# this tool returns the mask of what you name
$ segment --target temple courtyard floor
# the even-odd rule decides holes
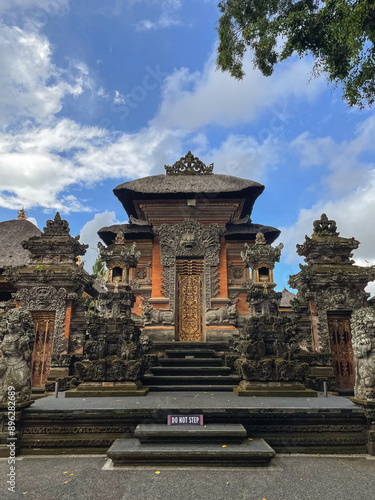
[[[52,455],[48,449],[25,449],[16,460],[16,485],[14,493],[7,491],[7,476],[10,467],[7,458],[0,458],[0,499],[65,500],[173,500],[242,500],[375,500],[375,458],[365,454],[319,454],[311,450],[310,454],[278,452],[268,467],[231,467],[229,463],[224,467],[165,466],[156,464],[152,466],[125,466],[114,469],[105,452],[85,455],[74,449],[55,450]],[[265,418],[275,411],[291,417],[296,414],[304,419],[321,414],[324,422],[328,418],[351,419],[361,415],[362,409],[354,405],[349,399],[335,396],[311,398],[253,398],[239,397],[229,392],[206,392],[198,393],[178,392],[162,393],[154,392],[145,397],[109,398],[64,398],[62,392],[58,398],[50,397],[39,399],[27,411],[30,421],[42,414],[47,418],[53,418],[54,414],[80,420],[82,416],[114,414],[145,423],[161,422],[167,413],[203,414],[208,419],[216,415],[222,421],[224,415],[233,415],[247,421],[255,416],[259,419],[263,413]]]
[[[5,478],[9,468],[6,459],[0,459],[1,483],[1,500],[22,499],[47,500],[219,500],[375,500],[375,458],[366,456],[337,456],[277,455],[268,468],[231,468],[219,469],[159,467],[111,469],[105,456],[71,456],[24,456],[17,459],[16,493],[6,492]]]

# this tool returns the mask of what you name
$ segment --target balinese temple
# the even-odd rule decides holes
[[[27,219],[24,210],[20,210],[17,219],[0,223],[0,419],[0,456],[9,456],[6,425],[8,386],[15,386],[14,395],[17,406],[17,449],[61,453],[75,449],[108,451],[108,456],[120,465],[130,458],[136,466],[149,458],[148,437],[160,439],[156,426],[141,427],[146,420],[161,425],[164,438],[167,419],[176,412],[186,418],[186,406],[169,405],[170,398],[164,398],[164,409],[151,397],[142,408],[137,398],[161,391],[190,391],[210,397],[219,391],[242,397],[300,397],[301,404],[277,403],[274,407],[252,399],[253,404],[236,405],[226,394],[219,409],[203,410],[199,400],[190,409],[221,428],[216,463],[229,463],[221,443],[227,443],[229,423],[240,426],[237,452],[228,455],[242,465],[245,444],[247,460],[268,463],[277,451],[305,453],[375,453],[375,308],[364,288],[375,279],[375,266],[360,267],[351,259],[359,241],[340,236],[335,222],[323,214],[313,224],[313,233],[296,250],[305,260],[298,273],[290,277],[289,286],[298,292],[277,292],[273,272],[281,257],[282,243],[273,246],[281,231],[251,220],[254,203],[265,187],[255,181],[214,173],[212,165],[206,165],[189,152],[162,174],[122,183],[113,190],[129,218],[129,223],[101,228],[98,233],[103,243],[98,243],[102,270],[106,264],[106,278],[100,281],[84,269],[81,259],[88,247],[70,234],[69,223],[58,214],[40,230]],[[356,406],[342,397],[338,403],[305,404],[327,391],[335,395],[355,395]],[[34,400],[54,393],[65,392],[64,404],[50,402],[28,408]],[[108,397],[108,408],[92,406],[87,412],[86,398]],[[204,464],[207,449],[197,441],[199,463]],[[160,441],[167,464],[175,459]],[[120,406],[120,397],[133,397],[127,408]],[[185,451],[175,450],[184,464]],[[68,398],[81,398],[75,406]],[[253,454],[252,445],[262,447]]]
[[[227,175],[213,174],[213,165],[207,166],[190,152],[173,165],[164,167],[167,173],[126,182],[116,187],[114,193],[122,204],[129,218],[129,224],[104,227],[98,233],[105,244],[110,245],[119,233],[123,233],[126,242],[135,242],[141,255],[132,275],[136,300],[133,313],[151,340],[161,342],[195,342],[228,341],[238,336],[238,329],[249,316],[250,312],[243,283],[250,278],[249,269],[245,267],[241,255],[245,243],[254,244],[257,233],[262,232],[267,244],[271,244],[281,233],[277,228],[251,222],[251,215],[255,201],[264,190],[264,186],[256,182]],[[256,280],[272,289],[274,285],[271,265],[260,262],[255,266]],[[110,268],[110,280],[122,282],[121,264]]]

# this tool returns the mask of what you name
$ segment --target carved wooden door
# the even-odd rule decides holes
[[[329,315],[328,321],[332,358],[338,389],[345,390],[352,390],[355,383],[355,378],[353,360],[353,352],[351,339],[350,316],[348,315],[333,316]]]
[[[32,356],[31,372],[32,386],[37,387],[44,385],[48,377],[50,366],[53,343],[53,337],[55,322],[55,312],[43,311],[32,312],[36,335]]]
[[[176,267],[177,277],[176,324],[177,330],[176,335],[176,339],[180,341],[201,341],[203,338],[203,270],[204,266],[203,259],[198,260],[176,260]]]

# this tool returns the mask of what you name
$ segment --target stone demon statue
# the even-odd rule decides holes
[[[355,389],[355,396],[360,399],[364,399],[370,401],[375,401],[375,307],[367,307],[354,312],[351,319],[353,352],[356,358]]]
[[[32,347],[35,336],[34,324],[31,315],[27,312],[20,309],[13,309],[8,312],[0,324],[0,348],[1,352],[0,363],[0,403],[6,403],[8,396],[8,388],[13,387],[15,392],[15,402],[18,403],[28,401],[31,395],[31,386],[30,365],[32,354]]]

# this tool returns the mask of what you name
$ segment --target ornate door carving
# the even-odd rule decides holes
[[[32,316],[34,321],[36,336],[32,356],[31,372],[32,386],[36,387],[44,385],[48,377],[50,367],[53,341],[53,337],[55,325],[55,312],[51,311],[33,311]]]
[[[346,315],[333,316],[329,315],[328,320],[329,332],[331,348],[332,358],[338,389],[344,390],[347,389],[353,389],[355,382],[355,378],[353,362],[353,352],[351,339],[350,316]]]
[[[199,260],[176,260],[177,284],[177,309],[176,313],[177,319],[176,323],[177,329],[177,340],[182,341],[199,341],[203,339],[203,272],[204,264],[203,259]]]

